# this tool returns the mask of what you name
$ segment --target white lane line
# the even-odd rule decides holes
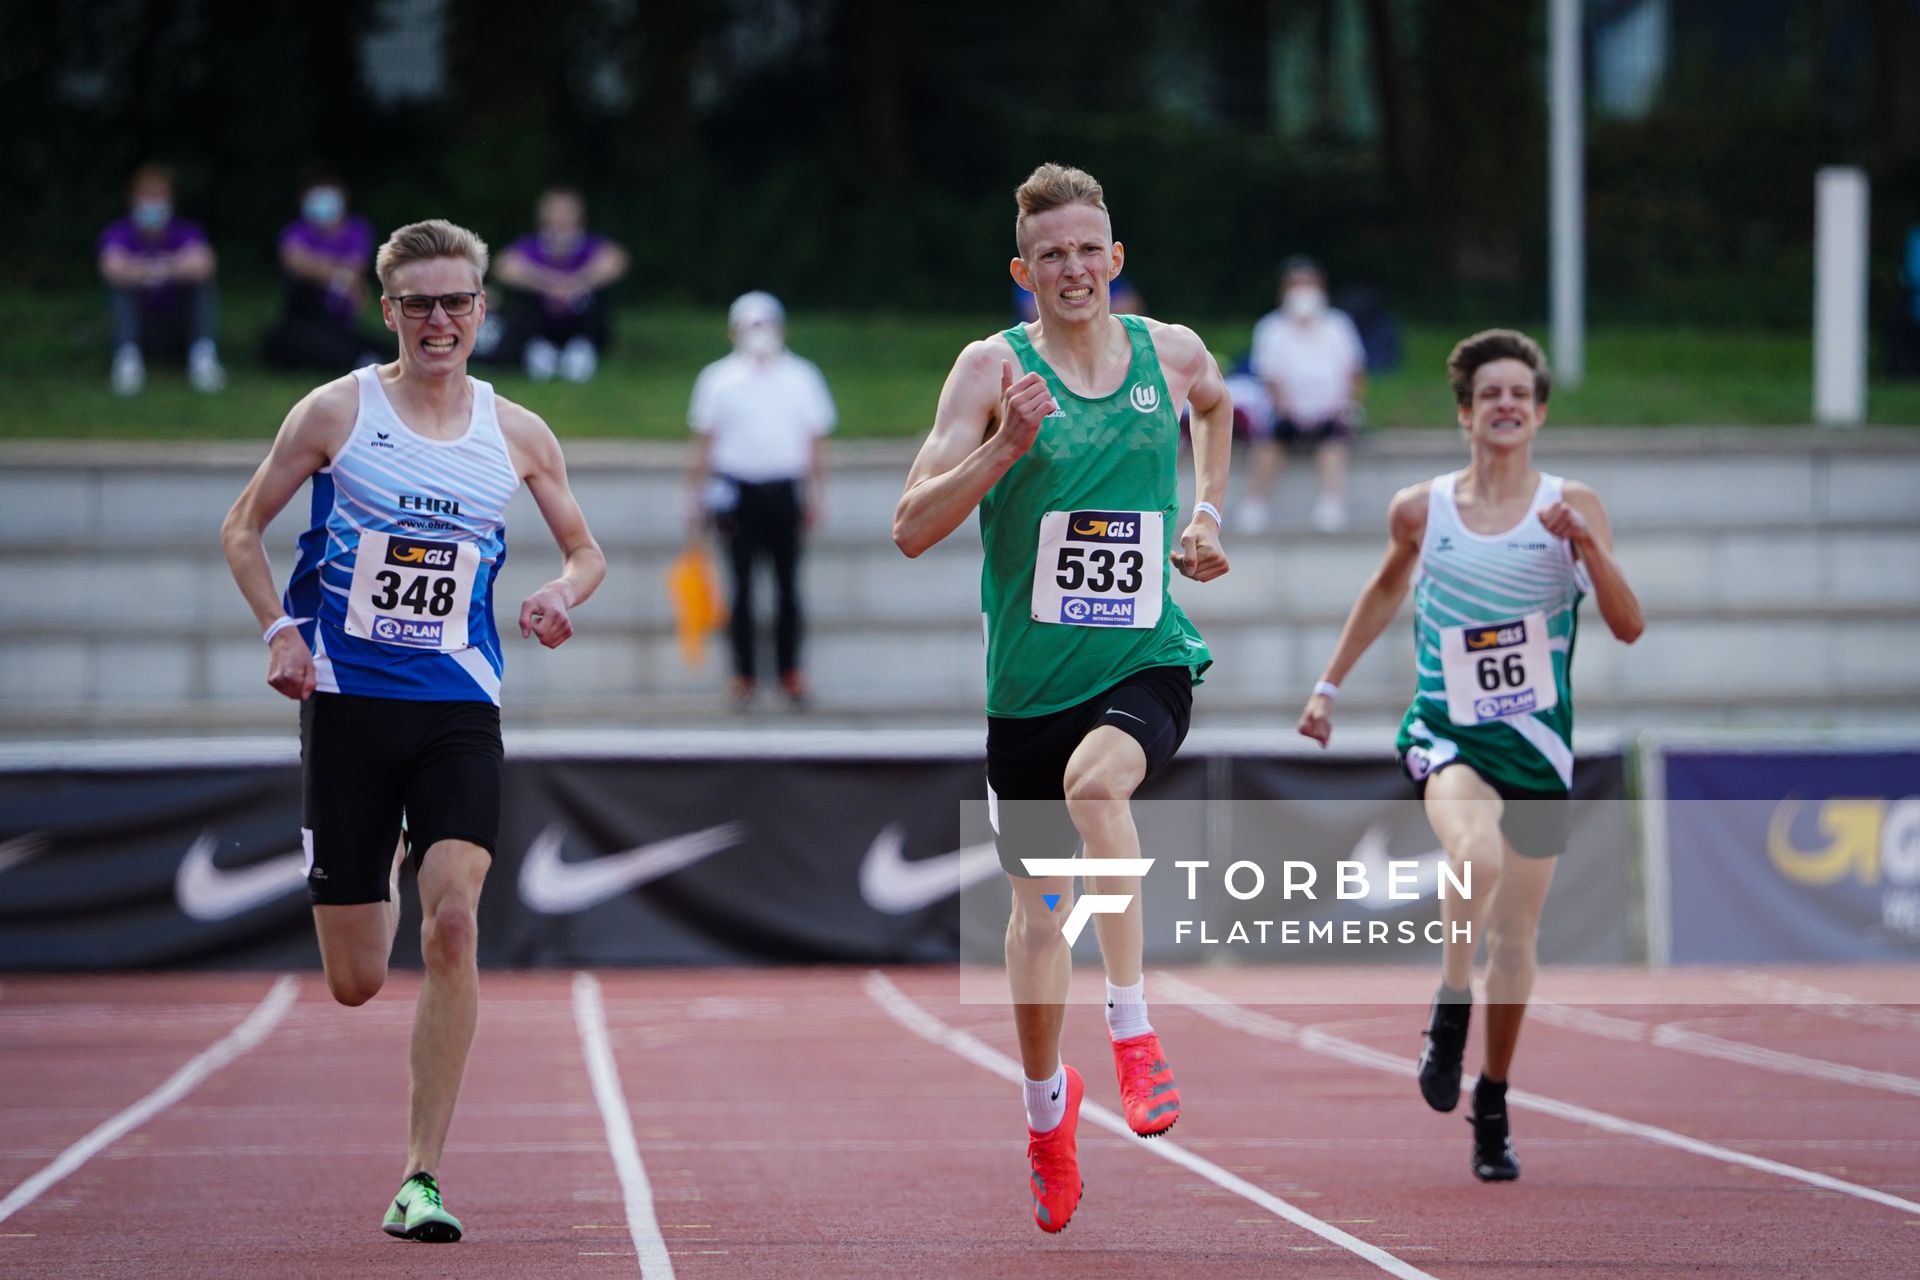
[[[161,1086],[92,1130],[0,1200],[0,1222],[6,1221],[115,1141],[141,1126],[194,1090],[203,1081],[261,1043],[280,1021],[297,998],[297,980],[289,974],[279,977],[259,1004],[226,1035],[183,1065]]]
[[[1625,1042],[1646,1044],[1796,1076],[1920,1097],[1920,1078],[1848,1065],[1781,1051],[1741,1041],[1730,1040],[1689,1029],[1684,1023],[1651,1024],[1538,1000],[1529,1006],[1529,1014],[1549,1025]]]
[[[651,1187],[634,1136],[634,1129],[611,1048],[600,984],[592,974],[577,971],[572,986],[574,1012],[588,1071],[605,1128],[608,1145],[621,1186],[629,1233],[645,1280],[673,1280],[674,1272],[655,1212]]]
[[[1880,1190],[1693,1138],[1677,1132],[1524,1091],[1510,1090],[1507,1096],[1511,1104],[1603,1130],[1637,1138],[1866,1200],[1905,1212],[1920,1214],[1920,1204]],[[1296,1045],[1321,1054],[1404,1077],[1414,1073],[1412,1055],[1394,1055],[1309,1027],[1304,1029],[1232,1003],[1170,973],[1161,972],[1156,979],[1165,997],[1191,1007],[1200,1016],[1259,1037]]]
[[[1119,1115],[1095,1102],[1082,1101],[1082,1116],[1126,1140],[1136,1149],[1165,1159],[1354,1254],[1400,1280],[1434,1280],[1431,1276],[1378,1247],[1345,1232],[1178,1145],[1165,1135],[1147,1142],[1137,1138]],[[1019,1064],[967,1032],[949,1026],[919,1006],[878,970],[868,973],[863,986],[869,997],[900,1024],[927,1040],[1017,1085],[1024,1079]]]
[[[1733,973],[1730,980],[1734,986],[1765,998],[1768,1002],[1784,1002],[1834,1018],[1890,1029],[1912,1031],[1920,1030],[1920,1011],[1865,1001],[1849,994],[1759,971],[1740,970]]]

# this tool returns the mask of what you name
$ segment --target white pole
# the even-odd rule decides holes
[[[1869,236],[1869,187],[1866,173],[1857,167],[1825,167],[1816,173],[1815,345],[1814,415],[1823,426],[1850,426],[1862,423],[1866,405],[1868,240]]]
[[[1581,65],[1581,0],[1550,0],[1550,292],[1552,364],[1556,385],[1569,388],[1579,387],[1584,374],[1584,152]]]

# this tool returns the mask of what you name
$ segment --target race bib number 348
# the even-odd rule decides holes
[[[468,613],[480,557],[476,545],[368,532],[361,535],[349,596],[345,629],[349,635],[392,645],[446,652],[468,647]]]
[[[1032,594],[1032,618],[1050,624],[1148,629],[1158,625],[1162,606],[1165,563],[1162,512],[1084,510],[1046,512],[1041,521]]]
[[[1450,627],[1440,631],[1440,647],[1449,718],[1457,725],[1474,725],[1547,710],[1557,705],[1558,689],[1553,669],[1545,615],[1538,611],[1506,622]]]

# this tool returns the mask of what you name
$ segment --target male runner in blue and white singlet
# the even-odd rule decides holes
[[[486,246],[473,232],[436,219],[395,231],[376,256],[385,324],[398,335],[398,359],[323,384],[296,405],[221,529],[227,560],[269,646],[268,684],[299,701],[304,789],[303,842],[319,943],[329,989],[343,1005],[371,1000],[384,983],[398,918],[399,839],[418,870],[425,974],[412,1033],[407,1177],[382,1223],[391,1236],[431,1242],[457,1241],[463,1226],[443,1208],[436,1179],[477,1016],[477,903],[497,838],[502,766],[498,703],[504,658],[493,615],[493,586],[506,556],[505,509],[524,480],[563,554],[562,572],[525,599],[518,614],[521,634],[555,648],[573,634],[569,614],[604,578],[605,561],[570,490],[559,442],[541,419],[467,375],[467,361],[485,311]],[[310,478],[313,509],[284,598],[276,594],[262,539],[263,530]]]

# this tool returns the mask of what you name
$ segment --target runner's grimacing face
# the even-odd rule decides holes
[[[1124,246],[1111,238],[1110,222],[1105,211],[1082,204],[1070,204],[1028,218],[1023,257],[1016,260],[1015,280],[1035,295],[1043,321],[1050,318],[1071,323],[1108,315],[1110,281],[1118,275],[1124,258]]]
[[[1470,405],[1458,409],[1458,420],[1472,443],[1497,449],[1528,448],[1546,416],[1546,404],[1536,402],[1533,370],[1522,360],[1507,358],[1488,362],[1475,370]]]
[[[428,317],[417,319],[405,316],[397,305],[383,297],[382,310],[387,327],[399,335],[399,358],[403,369],[429,373],[448,373],[463,369],[473,347],[475,336],[485,316],[485,297],[483,291],[470,312],[450,318],[437,304]],[[435,295],[482,290],[482,281],[474,265],[462,257],[442,257],[407,263],[394,270],[387,294],[394,297],[417,294]]]

